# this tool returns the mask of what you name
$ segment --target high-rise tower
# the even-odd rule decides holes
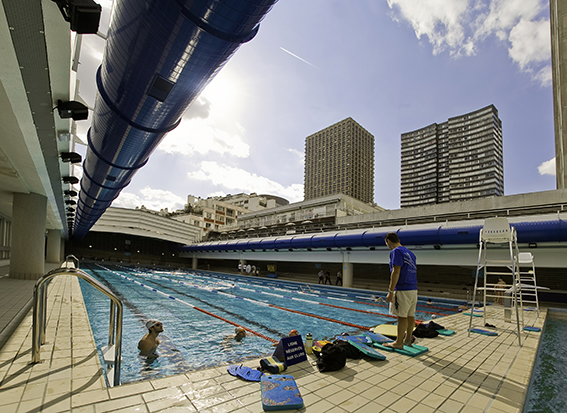
[[[448,119],[448,121],[440,124],[433,124],[412,132],[401,134],[402,155],[401,160],[401,208],[504,195],[502,126],[496,107],[491,105],[470,113]]]
[[[374,136],[349,117],[337,123],[307,137],[305,141],[305,162],[304,199],[306,200],[339,193],[345,194],[364,202],[373,203],[374,197]]]

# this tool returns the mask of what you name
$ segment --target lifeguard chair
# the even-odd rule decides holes
[[[505,282],[510,294],[511,310],[515,310],[518,338],[521,346],[521,328],[523,328],[523,308],[520,275],[519,271],[517,238],[515,228],[510,226],[506,218],[495,217],[486,219],[479,235],[479,253],[476,272],[469,326],[469,335],[472,328],[475,305],[478,293],[482,292],[482,301],[484,306],[483,317],[483,324],[487,324],[487,299],[497,300],[501,299],[505,300],[503,292],[503,286],[495,282],[489,282],[489,277],[501,277]],[[501,248],[488,248],[497,244],[509,244],[506,252]],[[482,282],[481,278],[481,272],[483,273]]]

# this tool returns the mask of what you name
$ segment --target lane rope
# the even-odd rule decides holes
[[[235,326],[244,328],[247,331],[257,336],[265,339],[273,343],[277,343],[279,341],[272,338],[266,336],[247,327],[241,325],[237,323],[231,321],[225,318],[203,309],[193,305],[183,300],[179,299],[150,286],[146,285],[110,269],[107,268],[99,264],[96,264],[105,270],[117,275],[125,279],[145,288],[162,295],[170,299],[177,301],[194,309],[208,315],[230,324]]]

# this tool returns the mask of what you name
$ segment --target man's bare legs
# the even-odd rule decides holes
[[[394,348],[403,349],[404,345],[412,347],[412,334],[414,329],[415,323],[415,317],[405,317],[407,318],[398,317],[397,328],[397,339],[389,345]]]
[[[413,317],[407,317],[406,320],[407,320],[405,337],[404,344],[404,345],[412,347],[412,335],[415,325],[415,317],[411,316]]]

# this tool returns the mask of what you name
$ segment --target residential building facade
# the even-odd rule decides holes
[[[373,203],[374,197],[374,136],[350,117],[305,138],[305,145],[304,199],[308,200],[341,193],[367,203]]]
[[[435,123],[420,129],[401,135],[401,208],[504,195],[503,156],[502,123],[498,116],[498,111],[493,104],[476,111],[448,119],[448,121],[440,124]]]

